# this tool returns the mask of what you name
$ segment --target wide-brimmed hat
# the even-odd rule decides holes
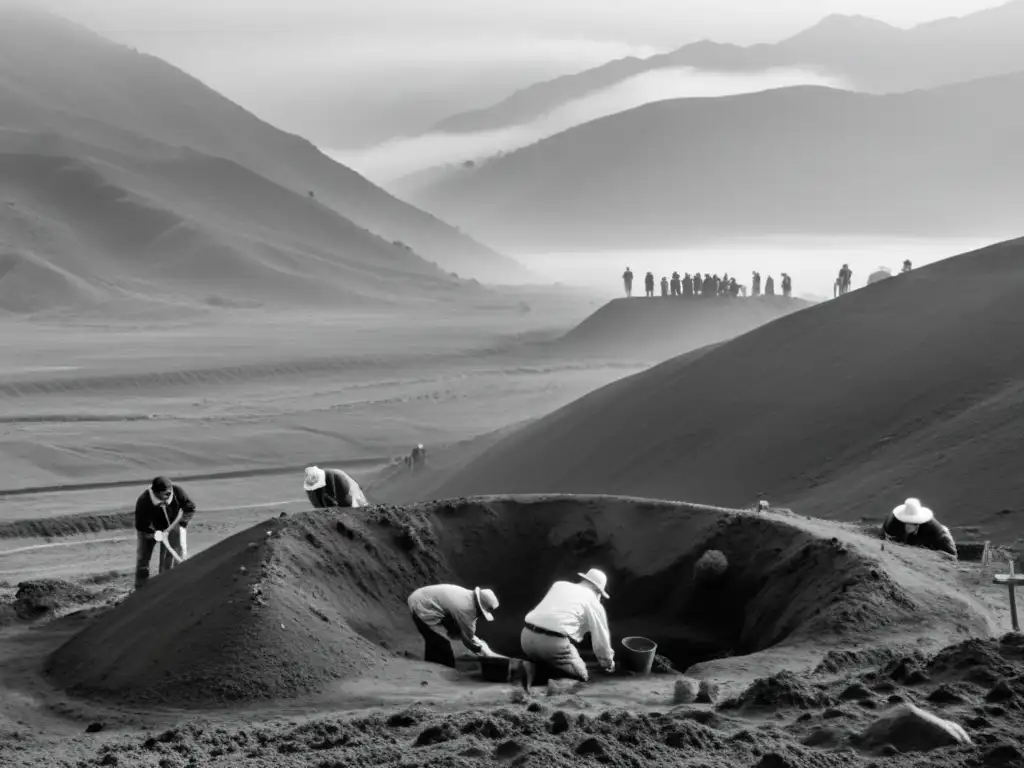
[[[487,621],[493,621],[493,612],[499,605],[498,599],[493,591],[489,589],[483,589],[476,587],[474,591],[480,612]]]
[[[919,500],[915,498],[908,498],[904,504],[897,507],[893,510],[893,514],[896,519],[905,524],[916,525],[920,525],[928,522],[934,518],[932,510],[922,506]]]
[[[323,488],[326,484],[326,476],[324,470],[314,466],[305,468],[304,488],[307,492]]]
[[[607,584],[607,577],[604,572],[595,568],[591,568],[586,574],[578,573],[577,575],[595,586],[604,598],[610,598],[605,589]]]

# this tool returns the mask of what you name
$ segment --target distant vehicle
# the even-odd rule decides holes
[[[893,277],[890,269],[886,267],[879,267],[876,271],[870,274],[867,280],[867,284],[870,285],[885,279]]]

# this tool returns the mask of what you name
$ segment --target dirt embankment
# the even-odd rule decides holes
[[[607,497],[524,497],[465,499],[412,506],[309,512],[260,524],[206,550],[99,617],[51,656],[47,670],[56,682],[76,695],[179,706],[228,704],[288,697],[318,691],[333,680],[386,674],[393,665],[407,664],[402,652],[419,655],[421,643],[404,604],[410,591],[423,584],[445,582],[494,588],[502,602],[494,623],[481,628],[494,650],[518,657],[522,620],[552,582],[596,566],[608,572],[613,641],[632,633],[653,637],[678,669],[714,656],[755,653],[773,646],[851,647],[927,627],[965,633],[985,627],[985,619],[968,604],[942,598],[939,587],[865,553],[876,543],[852,533],[823,539],[813,523],[794,516],[738,512],[671,503]],[[720,550],[729,567],[711,584],[693,578],[696,561],[709,549]]]
[[[455,766],[505,764],[530,768],[566,767],[599,764],[639,768],[686,765],[714,768],[1014,768],[1024,764],[1024,636],[1011,633],[998,640],[967,640],[930,655],[917,653],[865,668],[856,674],[834,675],[825,670],[799,675],[786,672],[759,679],[737,696],[711,705],[669,703],[655,711],[602,710],[554,685],[533,695],[512,694],[508,705],[452,714],[430,703],[354,718],[324,717],[303,724],[219,726],[197,719],[158,733],[110,739],[79,751],[78,767],[191,765],[200,768],[268,767]],[[33,753],[26,733],[12,732],[0,744],[0,756],[20,765],[43,766],[49,758]]]

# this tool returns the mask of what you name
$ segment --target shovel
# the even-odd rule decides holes
[[[168,542],[165,531],[155,531],[153,535],[155,541],[163,545],[178,564],[182,563],[183,559]]]

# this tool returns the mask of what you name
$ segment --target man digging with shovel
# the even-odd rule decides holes
[[[196,510],[195,504],[181,487],[173,484],[167,477],[159,476],[154,479],[150,487],[139,496],[135,510],[135,526],[137,533],[137,556],[135,582],[136,590],[145,584],[150,574],[150,564],[154,547],[159,547],[158,563],[159,573],[163,573],[187,558],[187,541],[186,528]]]

